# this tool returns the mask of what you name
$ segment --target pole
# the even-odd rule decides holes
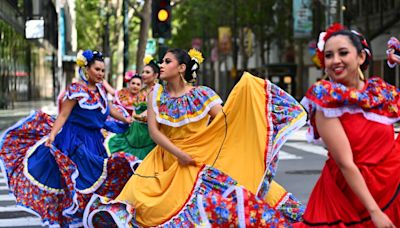
[[[106,13],[106,22],[104,36],[104,45],[103,49],[105,56],[110,57],[110,46],[109,42],[110,26],[109,24],[110,14],[109,0],[107,0],[105,4],[106,8],[105,7]]]
[[[124,76],[128,69],[129,59],[129,36],[128,29],[129,25],[128,6],[128,0],[123,0],[123,8],[122,6],[123,14],[123,27],[124,39],[123,58],[123,74]]]
[[[235,0],[233,0],[233,71],[236,73],[238,58],[238,50],[236,40],[237,42],[237,1]]]
[[[343,0],[340,0],[339,2],[339,6],[340,18],[340,22],[343,26],[344,21],[343,20]]]

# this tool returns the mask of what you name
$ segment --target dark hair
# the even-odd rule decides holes
[[[134,74],[130,80],[130,81],[135,78],[137,78],[141,80],[142,82],[142,76],[141,75],[136,73],[137,74]]]
[[[158,73],[158,74],[160,73],[160,69],[157,63],[153,60],[151,60],[148,64],[144,65],[147,66],[151,67],[154,73]]]
[[[93,55],[91,59],[89,61],[88,59],[87,66],[88,67],[89,67],[95,63],[95,61],[97,61],[104,62],[104,58],[102,53],[98,51],[93,51],[92,53]]]
[[[356,49],[359,54],[363,51],[367,52],[366,53],[366,57],[364,63],[359,67],[363,70],[366,70],[369,64],[372,59],[372,54],[370,49],[365,39],[361,34],[348,30],[341,30],[336,32],[332,33],[326,41],[326,42],[331,38],[338,35],[343,35],[348,37]]]
[[[187,51],[177,48],[173,48],[175,49],[170,49],[165,53],[169,53],[173,54],[176,58],[179,64],[185,64],[186,66],[186,70],[184,75],[184,79],[188,82],[193,82],[194,78],[194,73],[196,73],[198,68],[197,66],[196,70],[192,70],[193,65],[197,63],[193,60],[192,60]]]

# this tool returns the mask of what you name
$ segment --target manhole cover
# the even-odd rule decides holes
[[[290,171],[286,171],[285,173],[290,174],[307,175],[317,175],[321,173],[321,170],[294,170]]]

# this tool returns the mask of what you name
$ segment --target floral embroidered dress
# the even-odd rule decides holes
[[[132,167],[138,162],[135,157],[121,153],[116,154],[109,158],[102,144],[104,139],[100,132],[110,111],[108,106],[104,89],[101,84],[97,84],[97,91],[92,91],[82,84],[74,83],[67,88],[65,95],[66,99],[77,100],[77,103],[72,110],[62,129],[57,135],[51,148],[44,146],[54,122],[53,117],[41,112],[34,112],[28,117],[20,121],[5,131],[0,140],[0,157],[4,166],[10,192],[14,194],[18,205],[40,216],[43,224],[52,227],[81,226],[82,222],[83,211],[93,192],[110,197],[118,195],[125,183],[133,173]]]
[[[122,151],[131,154],[135,156],[139,159],[143,159],[156,145],[151,138],[148,131],[147,121],[146,119],[140,120],[133,119],[136,120],[130,124],[129,128],[125,132],[117,134],[112,134],[108,135],[104,143],[108,153],[110,154]],[[138,116],[147,110],[146,98],[145,94],[141,92],[136,101],[131,104],[131,114],[134,113]]]
[[[361,90],[346,87],[340,84],[322,80],[313,85],[308,91],[302,102],[311,116],[310,120],[311,126],[309,133],[309,140],[317,140],[319,137],[315,127],[315,111],[320,110],[328,117],[338,117],[349,140],[353,155],[354,161],[363,176],[369,190],[381,209],[387,214],[398,228],[400,224],[400,145],[399,138],[395,139],[393,124],[400,119],[399,107],[400,103],[400,92],[393,86],[388,84],[378,77],[373,77],[366,81],[365,87]],[[328,153],[328,158],[317,183],[310,197],[304,217],[304,222],[298,227],[311,227],[315,226],[322,227],[374,227],[368,212],[358,198],[352,191],[334,160]]]
[[[160,126],[160,130],[176,145],[191,156],[196,162],[198,166],[181,166],[173,155],[160,146],[156,146],[143,161],[117,198],[113,200],[93,196],[90,204],[85,211],[85,226],[108,226],[111,219],[120,227],[132,225],[136,226],[191,227],[210,224],[214,226],[238,225],[269,226],[290,226],[290,222],[297,221],[301,218],[304,209],[293,196],[272,180],[275,174],[279,150],[289,133],[305,124],[306,114],[300,104],[288,94],[270,82],[245,73],[239,82],[232,91],[221,113],[220,112],[208,126],[209,119],[208,112],[215,104],[222,104],[219,96],[211,89],[203,86],[195,87],[183,96],[171,97],[162,85],[156,85],[152,94],[153,101],[152,106],[156,114],[156,119]]]
[[[124,109],[128,111],[129,115],[132,115],[134,109],[135,109],[134,105],[139,103],[146,100],[145,99],[145,98],[141,96],[141,94],[134,95],[130,92],[128,88],[124,88],[120,90],[116,90],[114,95],[115,99],[114,104],[122,106]]]

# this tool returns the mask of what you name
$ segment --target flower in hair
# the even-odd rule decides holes
[[[93,59],[93,55],[94,56],[92,51],[90,50],[86,50],[84,51],[83,51],[82,55],[85,57],[88,62],[89,62]]]
[[[79,67],[83,67],[87,65],[87,60],[85,56],[83,55],[83,51],[80,51],[77,53],[77,57],[76,62]]]
[[[387,58],[387,63],[390,68],[394,68],[400,61],[400,43],[398,39],[394,37],[391,37],[387,44],[388,49],[386,50]]]
[[[320,33],[317,45],[317,55],[322,68],[324,68],[325,67],[324,62],[324,57],[323,53],[325,45],[326,40],[334,33],[346,29],[342,24],[338,23],[334,23],[328,28],[326,32],[322,32]]]
[[[93,58],[93,52],[90,50],[87,50],[83,51],[79,51],[77,55],[77,58],[76,63],[81,67],[87,66],[88,62],[90,62]]]
[[[154,61],[154,58],[151,56],[149,55],[145,57],[143,61],[145,65],[147,65],[152,61]]]
[[[204,61],[204,59],[201,52],[197,50],[192,48],[193,49],[190,49],[188,53],[192,60],[196,61],[199,65],[200,64]]]
[[[388,42],[387,44],[388,48],[388,49],[392,49],[398,51],[400,51],[400,42],[397,38],[393,37],[391,37]]]

